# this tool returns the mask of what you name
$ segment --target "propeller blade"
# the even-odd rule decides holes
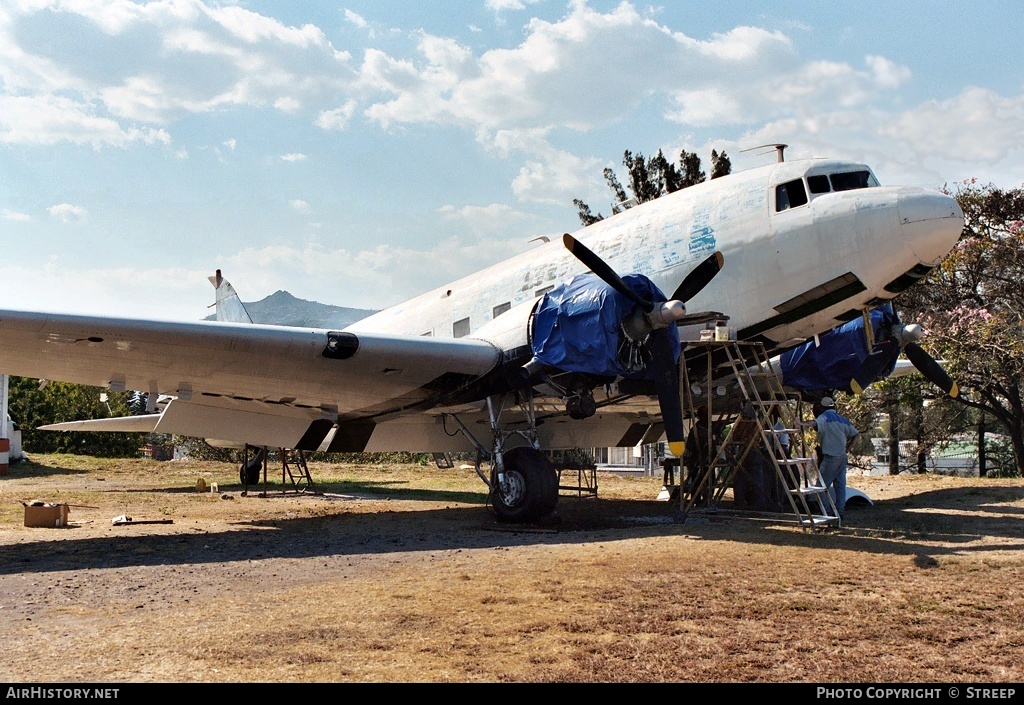
[[[683,423],[681,398],[679,387],[678,370],[674,348],[674,342],[667,329],[661,329],[653,332],[650,336],[648,344],[651,355],[650,368],[654,373],[654,382],[670,451],[678,457],[682,457],[685,447],[685,431]]]
[[[900,352],[900,348],[896,341],[891,339],[886,339],[877,343],[871,353],[866,356],[850,383],[851,390],[857,394],[861,394],[870,384],[876,381],[891,368]]]
[[[597,255],[566,232],[563,236],[563,243],[567,249],[596,275],[619,293],[628,298],[641,307],[645,313],[650,313],[654,308],[653,302],[646,300],[630,289],[618,274]]]
[[[716,251],[690,272],[669,298],[681,301],[685,303],[698,294],[721,270],[724,263],[724,258],[721,252]]]
[[[916,343],[911,342],[905,345],[903,350],[910,362],[928,379],[951,397],[955,398],[959,396],[958,386],[945,371],[937,361]]]

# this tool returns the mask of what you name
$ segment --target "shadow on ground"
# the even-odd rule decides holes
[[[334,483],[340,494],[371,494],[380,499],[380,509],[372,513],[346,512],[343,502],[325,516],[237,522],[228,530],[213,532],[183,526],[181,533],[131,536],[129,526],[123,535],[75,538],[74,528],[61,530],[60,538],[46,538],[0,547],[0,574],[8,574],[156,565],[180,565],[276,558],[298,558],[486,548],[539,544],[579,544],[648,537],[746,542],[915,556],[915,561],[929,562],[944,554],[993,551],[990,539],[999,538],[998,551],[1024,549],[1024,508],[1006,505],[1024,500],[1024,488],[999,486],[927,491],[849,510],[843,528],[807,533],[790,524],[701,515],[680,523],[674,521],[667,502],[571,496],[560,499],[556,524],[542,527],[516,527],[496,523],[482,493],[430,491],[400,487],[398,482]],[[411,511],[401,503],[417,500],[474,504],[478,505]]]

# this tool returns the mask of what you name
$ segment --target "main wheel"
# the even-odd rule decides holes
[[[258,484],[263,464],[264,454],[262,451],[256,453],[254,457],[240,467],[240,481],[243,486]]]
[[[512,449],[503,454],[504,470],[504,482],[499,483],[495,476],[491,492],[491,502],[499,521],[511,523],[526,523],[545,518],[554,512],[558,497],[558,482],[557,473],[551,463],[542,452],[527,446]]]

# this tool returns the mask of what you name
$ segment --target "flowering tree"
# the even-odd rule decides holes
[[[976,408],[997,419],[1011,440],[1018,474],[1024,475],[1024,189],[1004,190],[970,180],[959,184],[951,191],[964,211],[965,226],[957,245],[942,264],[929,275],[927,284],[907,291],[899,300],[906,320],[919,320],[928,331],[927,344],[934,356],[945,361],[944,367],[961,386],[963,403]]]

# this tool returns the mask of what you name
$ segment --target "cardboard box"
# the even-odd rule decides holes
[[[25,504],[25,512],[24,525],[28,527],[49,528],[62,528],[68,526],[69,504]]]

